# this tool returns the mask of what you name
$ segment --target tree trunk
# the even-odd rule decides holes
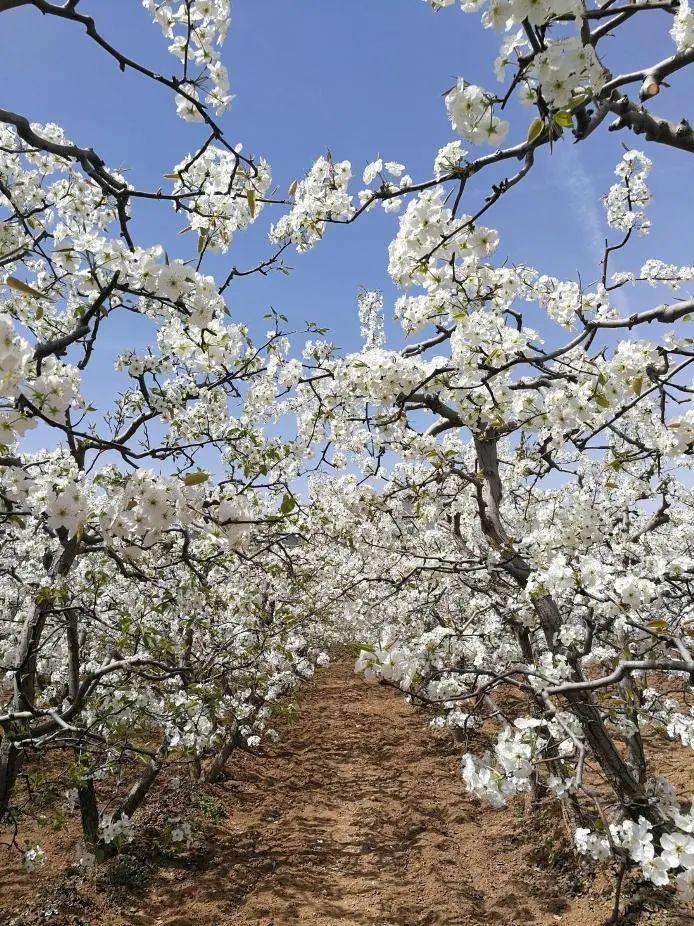
[[[101,816],[97,797],[92,778],[88,778],[78,784],[77,789],[84,837],[86,843],[99,863],[113,858],[119,852],[116,842],[105,842],[100,834]],[[141,776],[134,784],[112,817],[114,822],[124,818],[130,819],[144,800],[163,766],[168,750],[163,746],[154,757],[149,760]]]
[[[131,818],[146,797],[163,766],[168,751],[167,747],[162,746],[154,757],[149,760],[146,767],[141,776],[132,787],[113,818],[120,819],[124,817]]]
[[[633,732],[627,735],[628,763],[635,777],[640,784],[644,784],[647,777],[647,764],[639,725],[638,706],[640,699],[640,693],[632,677],[627,675],[621,680],[620,684],[627,707],[626,712],[627,719],[633,724],[634,728]]]
[[[33,711],[36,694],[36,673],[38,654],[47,617],[53,606],[51,599],[47,598],[36,602],[33,611],[26,619],[15,651],[14,662],[16,668],[14,673],[12,707],[16,711]],[[31,736],[31,730],[20,730],[16,724],[7,722],[0,745],[0,818],[10,809],[12,793],[22,764],[23,752],[13,743],[20,735],[24,739]],[[61,553],[48,570],[48,575],[51,580],[64,577],[69,573],[79,548],[79,539],[75,536],[65,542]]]
[[[83,833],[88,847],[92,852],[97,862],[102,862],[115,856],[117,852],[115,843],[105,843],[100,834],[100,814],[93,779],[89,778],[79,783],[77,787]]]
[[[226,765],[237,743],[238,722],[234,721],[229,729],[229,731],[222,745],[217,753],[203,773],[203,781],[210,783],[218,780]]]
[[[0,744],[0,821],[4,818],[10,810],[12,793],[19,770],[19,751],[12,741],[5,736]]]
[[[655,809],[651,807],[642,785],[619,753],[612,738],[607,731],[591,692],[569,691],[564,694],[572,712],[580,722],[585,738],[596,760],[608,779],[615,793],[626,810],[635,817],[643,815],[653,822],[660,822]],[[525,587],[534,570],[517,551],[505,528],[500,511],[503,489],[499,472],[498,445],[499,435],[491,430],[488,435],[474,437],[478,465],[482,478],[477,484],[478,510],[482,529],[491,546],[501,557],[500,565],[521,587]],[[575,680],[583,681],[579,666],[559,643],[558,634],[562,624],[561,615],[554,599],[549,595],[540,595],[533,600],[533,606],[538,616],[549,651],[553,654],[567,656]]]

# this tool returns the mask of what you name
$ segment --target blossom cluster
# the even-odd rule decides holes
[[[366,166],[363,172],[363,181],[367,188],[359,191],[358,198],[360,205],[368,210],[373,208],[375,197],[379,199],[386,212],[396,211],[401,206],[401,199],[398,193],[406,189],[412,182],[412,178],[405,171],[405,166],[397,162],[388,161],[384,162],[382,158],[378,158]],[[378,186],[375,191],[370,186],[378,181]]]
[[[691,900],[694,896],[694,836],[694,811],[686,815],[674,810],[672,821],[678,828],[662,832],[658,838],[660,854],[654,841],[653,825],[643,817],[636,821],[628,819],[618,824],[610,824],[609,837],[592,831],[587,828],[578,828],[575,833],[575,841],[578,851],[595,859],[606,859],[616,850],[626,853],[640,868],[644,878],[658,886],[669,885],[673,877],[683,900]]]
[[[235,231],[245,228],[254,221],[263,209],[265,196],[271,183],[270,167],[264,159],[250,165],[240,160],[241,146],[237,146],[234,152],[215,146],[210,146],[196,157],[189,155],[173,169],[172,176],[176,177],[172,193],[182,205],[191,230],[199,235],[199,249],[226,252],[231,245]]]
[[[481,762],[468,752],[463,758],[462,778],[471,793],[495,807],[503,806],[512,795],[529,790],[534,769],[534,759],[538,758],[547,744],[547,740],[538,734],[537,727],[542,727],[542,722],[526,718],[520,718],[515,721],[516,729],[504,728],[498,735],[493,757],[489,756]]]
[[[611,227],[627,232],[634,228],[641,234],[646,234],[651,226],[645,214],[645,209],[652,199],[646,182],[652,166],[651,162],[641,151],[629,150],[624,154],[615,171],[621,182],[613,185],[604,199],[608,223]]]
[[[361,333],[366,349],[379,347],[383,344],[385,337],[383,327],[383,295],[376,291],[363,291],[358,298],[358,312],[361,325]]]
[[[675,13],[673,24],[670,31],[670,34],[677,47],[678,52],[686,52],[694,48],[694,12],[690,5],[689,0],[681,0]]]
[[[351,175],[351,164],[346,161],[336,162],[328,155],[319,157],[303,180],[297,181],[293,192],[294,200],[291,211],[272,226],[271,237],[275,242],[291,241],[299,251],[307,251],[322,237],[326,221],[345,221],[355,212],[348,186]]]
[[[589,93],[595,94],[601,90],[607,79],[605,70],[601,64],[592,45],[583,43],[580,37],[573,36],[548,42],[547,48],[535,57],[531,71],[532,77],[536,80],[544,98],[554,109],[562,109],[570,105],[575,99]]]
[[[227,69],[221,60],[219,47],[226,37],[230,21],[230,0],[192,0],[182,4],[175,0],[142,0],[143,5],[151,14],[160,27],[165,37],[170,40],[169,51],[182,62],[184,77],[180,86],[182,92],[177,98],[176,105],[179,116],[187,121],[202,121],[203,117],[196,102],[209,104],[217,114],[223,113],[229,106],[233,98],[229,93],[229,83]],[[188,72],[196,67],[199,72],[194,78]]]
[[[479,86],[468,83],[461,78],[456,85],[445,97],[445,103],[453,128],[468,141],[477,144],[485,142],[496,146],[504,140],[509,128],[509,123],[494,114],[494,97]]]

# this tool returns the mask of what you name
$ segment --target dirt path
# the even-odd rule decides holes
[[[508,812],[483,811],[465,796],[455,755],[430,733],[423,720],[395,691],[356,679],[348,665],[337,665],[320,673],[302,695],[299,717],[262,759],[245,755],[233,768],[233,778],[219,789],[231,818],[214,826],[209,838],[214,850],[203,871],[184,873],[178,868],[161,871],[149,894],[152,904],[134,914],[132,923],[162,926],[279,926],[308,923],[318,926],[399,926],[475,924],[594,924],[603,919],[593,897],[590,913],[580,901],[569,906],[561,898],[556,871],[542,871],[518,833],[518,821]]]
[[[143,891],[114,884],[113,873],[101,872],[96,881],[70,870],[80,833],[74,818],[53,834],[46,826],[51,805],[60,801],[60,792],[46,802],[44,823],[25,837],[46,846],[47,865],[34,873],[23,872],[16,859],[0,869],[0,926],[357,926],[597,926],[603,926],[610,912],[612,884],[605,874],[581,884],[572,852],[557,850],[556,825],[544,809],[523,817],[519,807],[498,811],[482,808],[467,796],[459,774],[459,753],[447,735],[431,732],[422,713],[412,709],[396,691],[355,678],[350,663],[339,663],[319,672],[300,692],[298,716],[282,724],[279,743],[263,747],[262,755],[234,754],[226,782],[191,792],[165,780],[142,828],[140,847],[154,862],[151,885]],[[203,839],[190,855],[162,857],[155,849],[157,836],[170,817],[190,812]],[[684,926],[684,918],[663,912],[623,921],[631,926]]]

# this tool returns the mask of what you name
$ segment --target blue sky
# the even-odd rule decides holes
[[[404,163],[416,180],[429,176],[436,149],[453,138],[441,95],[460,76],[496,89],[492,68],[499,36],[481,28],[479,17],[451,8],[436,14],[421,0],[234,0],[232,26],[224,53],[236,99],[222,121],[230,140],[271,161],[274,179],[282,193],[328,147],[337,159],[351,159],[358,179],[365,164],[379,154]],[[158,186],[163,175],[204,137],[204,128],[178,120],[169,93],[135,74],[123,73],[74,24],[43,17],[31,8],[3,13],[0,37],[0,75],[3,104],[39,121],[56,121],[81,145],[92,145],[110,165],[126,168],[136,184]],[[546,273],[589,281],[596,277],[596,256],[605,227],[598,196],[609,187],[622,142],[639,146],[636,138],[624,132],[608,134],[604,127],[589,143],[573,147],[568,141],[542,152],[532,175],[489,214],[489,222],[502,232],[498,257],[535,264]],[[351,228],[332,228],[311,254],[288,256],[292,274],[236,281],[228,294],[232,314],[247,321],[256,332],[265,330],[262,314],[272,305],[298,327],[307,318],[329,326],[336,340],[351,350],[359,344],[355,297],[359,287],[385,289],[387,307],[395,295],[386,273],[388,243],[395,233],[397,218],[378,211]],[[693,189],[686,154],[658,147],[652,185],[654,234],[631,252],[635,260],[651,255],[682,263],[693,260],[688,233]],[[80,8],[93,13],[103,34],[125,52],[169,74],[177,67],[160,32],[137,0],[84,0]],[[629,71],[673,53],[666,14],[652,13],[628,33],[629,56],[611,59]],[[140,205],[135,224],[140,244],[162,242],[173,256],[189,256],[189,243],[176,235],[182,223],[166,205]],[[249,267],[268,254],[267,222],[261,219],[250,233],[238,236],[231,253],[212,265],[220,274],[229,266]],[[694,95],[692,77],[682,74],[656,102],[658,112],[680,119]],[[489,178],[484,175],[468,186],[466,210],[481,202]],[[133,331],[115,324],[108,332],[115,350],[132,343]],[[521,108],[512,112],[512,138],[521,138],[531,114]],[[614,40],[615,56],[626,43]]]

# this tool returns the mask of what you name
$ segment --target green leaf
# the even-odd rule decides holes
[[[280,512],[282,515],[286,515],[290,513],[296,506],[296,502],[293,496],[289,494],[285,494],[282,501],[280,508]]]
[[[187,474],[183,477],[183,481],[186,486],[192,486],[201,484],[205,482],[209,479],[209,474],[203,471],[198,471],[196,472]]]
[[[370,653],[375,654],[375,649],[373,645],[365,642],[356,642],[350,645],[355,651],[362,650]]]
[[[584,104],[590,100],[590,94],[583,92],[572,96],[570,103],[571,107],[575,108],[579,107]]]
[[[254,188],[248,188],[246,193],[247,197],[248,205],[251,217],[255,217],[256,211],[256,192]]]
[[[53,601],[55,597],[55,590],[48,586],[43,586],[38,589],[35,598],[36,604],[44,604]]]
[[[47,299],[48,297],[39,291],[22,281],[12,276],[8,276],[5,283],[11,288],[25,295],[29,295],[39,299]]]
[[[571,128],[573,125],[573,120],[571,114],[566,110],[560,110],[553,115],[553,121],[558,125],[564,128]]]
[[[530,124],[527,135],[527,141],[531,143],[537,140],[541,135],[545,127],[544,121],[539,117],[534,119]]]
[[[643,376],[638,376],[631,382],[631,387],[634,393],[638,396],[640,395],[643,387]]]
[[[656,631],[667,630],[669,625],[667,621],[663,619],[654,619],[648,622],[648,627]]]
[[[600,393],[596,393],[593,398],[598,406],[605,409],[610,407],[610,403],[604,394]]]

